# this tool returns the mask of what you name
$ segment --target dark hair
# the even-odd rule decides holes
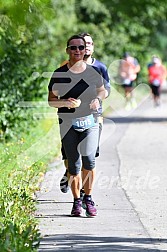
[[[90,34],[86,32],[83,32],[78,34],[83,37],[88,36],[92,37],[91,36]]]
[[[128,52],[124,52],[123,57],[126,58],[131,55],[130,54],[129,52]]]
[[[86,45],[86,43],[84,37],[80,35],[74,35],[70,37],[67,41],[67,47],[68,47],[71,40],[76,39],[82,39],[84,43],[85,47]]]

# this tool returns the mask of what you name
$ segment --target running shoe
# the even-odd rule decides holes
[[[74,199],[73,208],[72,206],[71,216],[77,217],[81,216],[82,210],[82,201],[79,199],[75,200]]]
[[[67,169],[66,168],[66,171],[63,176],[61,180],[60,181],[60,189],[63,193],[67,193],[69,189],[68,180],[67,172],[68,173]]]
[[[86,216],[89,217],[95,217],[97,215],[97,211],[95,207],[95,204],[90,197],[90,199],[86,199],[85,196],[82,202],[82,206],[84,210],[85,208],[86,212]]]

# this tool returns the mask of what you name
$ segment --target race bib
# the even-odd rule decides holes
[[[85,130],[94,126],[95,125],[95,121],[93,116],[92,114],[90,115],[78,118],[72,119],[72,125],[74,129],[81,132]]]
[[[160,81],[158,79],[154,79],[156,80],[153,80],[152,85],[157,86],[157,87],[160,86]]]

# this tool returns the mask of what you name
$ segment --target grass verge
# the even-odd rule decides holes
[[[38,121],[37,125],[31,129],[29,134],[23,134],[16,140],[0,144],[0,247],[2,252],[28,252],[37,251],[40,240],[40,234],[38,228],[38,222],[34,215],[36,208],[35,192],[37,191],[47,169],[47,164],[49,160],[59,155],[60,143],[58,128],[57,123],[53,123],[53,120],[43,119]]]

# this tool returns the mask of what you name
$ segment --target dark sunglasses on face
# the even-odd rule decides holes
[[[74,45],[70,45],[67,47],[71,50],[75,50],[79,49],[81,51],[85,49],[85,46],[83,45],[76,46]]]

